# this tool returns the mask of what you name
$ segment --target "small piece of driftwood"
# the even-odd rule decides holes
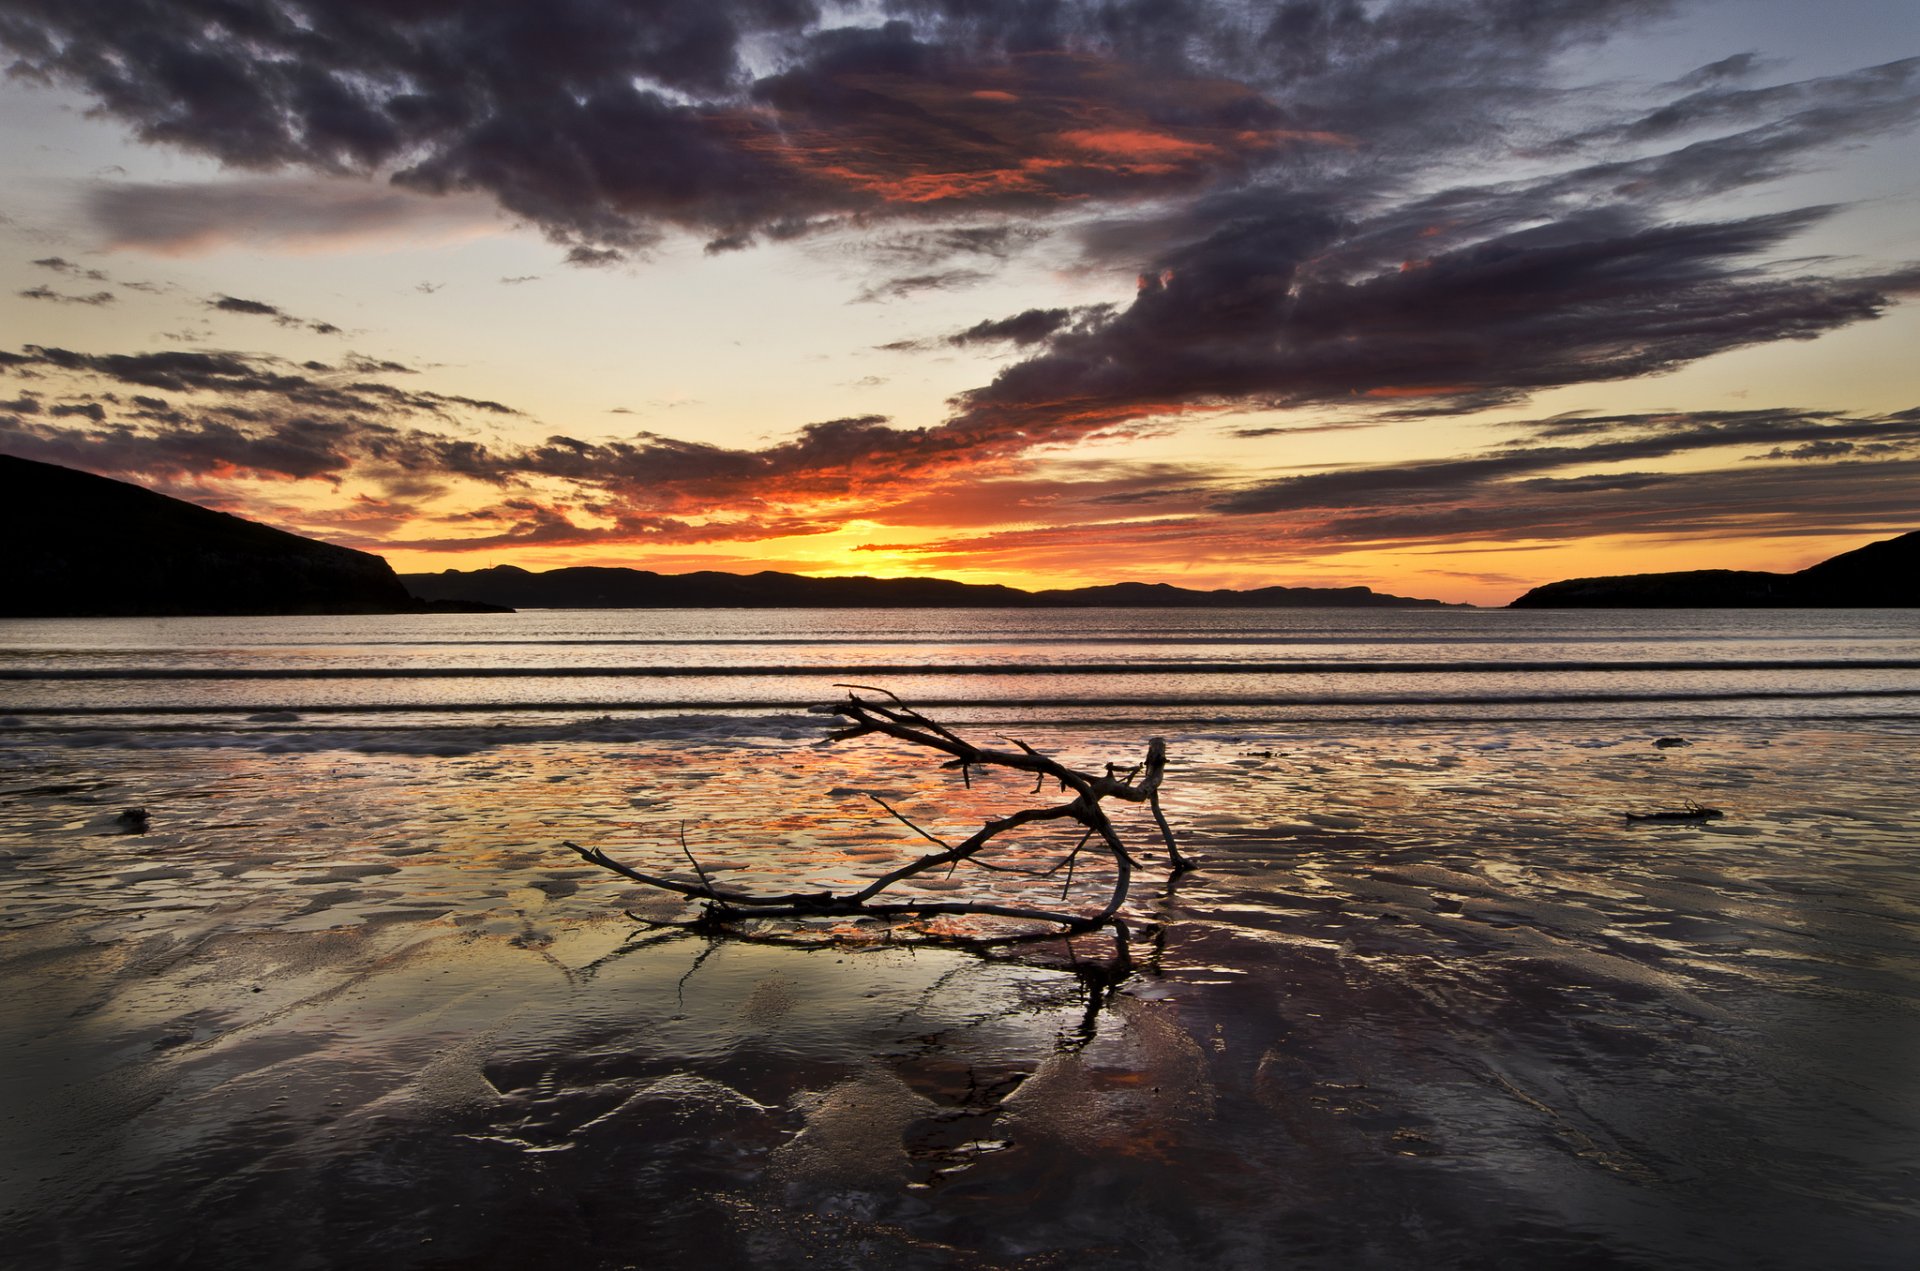
[[[717,886],[682,839],[681,848],[696,873],[697,882],[643,872],[610,857],[600,848],[564,843],[586,861],[637,882],[705,903],[700,919],[688,925],[710,930],[747,920],[846,917],[888,920],[965,915],[1059,924],[1069,931],[1088,931],[1117,922],[1139,861],[1127,850],[1102,804],[1109,799],[1147,805],[1167,850],[1170,874],[1177,875],[1195,867],[1181,852],[1160,805],[1159,794],[1167,763],[1164,739],[1152,738],[1140,763],[1123,772],[1113,763],[1097,774],[1071,768],[1014,738],[1010,750],[978,746],[924,715],[887,690],[839,684],[850,691],[846,700],[809,708],[845,721],[826,738],[830,744],[867,736],[885,736],[948,756],[941,767],[956,770],[970,786],[972,770],[1000,768],[1034,775],[1036,795],[1050,782],[1072,797],[1061,803],[1023,809],[985,822],[967,838],[953,844],[922,828],[874,794],[869,796],[885,812],[937,848],[853,890],[762,895]],[[1099,906],[1080,911],[982,901],[924,899],[887,895],[889,889],[918,876],[964,864],[1049,879],[1064,872],[1069,882],[1084,853],[1092,852],[1112,861],[1114,883]],[[1015,867],[982,859],[1003,835],[1026,825],[1072,820],[1085,828],[1078,842],[1049,869]],[[862,693],[883,695],[885,702],[863,698]]]
[[[1700,822],[1724,817],[1722,810],[1703,806],[1692,800],[1687,800],[1683,809],[1642,813],[1626,812],[1624,817],[1630,822]]]

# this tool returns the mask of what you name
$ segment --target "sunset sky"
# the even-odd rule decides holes
[[[1035,587],[1140,579],[1196,586],[1346,585],[1490,604],[1557,577],[1707,566],[1789,569],[1920,525],[1920,5],[1910,0],[1430,0],[1426,3],[920,0],[849,6],[785,0],[1,0],[0,451],[86,469],[386,556],[399,570],[588,564],[943,577]]]

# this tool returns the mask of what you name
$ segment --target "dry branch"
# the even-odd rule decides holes
[[[1074,932],[1115,924],[1139,864],[1127,850],[1102,805],[1108,799],[1147,805],[1166,847],[1172,876],[1194,868],[1178,847],[1158,800],[1167,758],[1163,739],[1151,738],[1143,761],[1121,775],[1113,763],[1098,775],[1068,767],[1019,740],[1008,739],[1014,750],[984,748],[925,716],[887,690],[839,684],[850,691],[847,700],[809,708],[815,713],[836,716],[845,723],[827,736],[830,743],[878,734],[946,755],[942,768],[957,769],[970,788],[972,769],[1002,768],[1035,775],[1037,795],[1051,781],[1070,799],[1051,805],[1027,808],[987,821],[956,845],[923,829],[877,796],[870,796],[885,812],[937,848],[853,890],[760,895],[717,886],[681,838],[681,849],[699,877],[698,884],[643,872],[609,857],[601,848],[564,843],[585,860],[634,881],[705,903],[697,927],[720,927],[743,920],[848,917],[891,919],[967,915],[1059,924]],[[1070,887],[1079,858],[1090,848],[1112,860],[1113,889],[1097,909],[1084,912],[977,901],[897,899],[884,896],[891,887],[935,870],[951,871],[963,863],[998,872],[1049,878],[1065,869]],[[1051,868],[1036,870],[981,859],[1005,835],[1026,825],[1067,820],[1085,827],[1076,844]],[[884,695],[886,703],[861,697],[861,692]]]

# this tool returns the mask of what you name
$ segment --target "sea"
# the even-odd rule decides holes
[[[233,734],[297,722],[303,730],[403,730],[482,725],[560,724],[598,713],[643,718],[695,712],[789,712],[841,696],[849,681],[883,687],[922,706],[984,720],[1081,720],[1093,717],[1182,723],[1236,720],[1656,719],[1680,709],[1693,716],[1817,718],[1920,715],[1920,628],[1911,611],[1338,609],[788,610],[558,610],[482,615],[44,620],[0,623],[0,676],[7,713],[20,728]]]
[[[18,1266],[757,1267],[1911,1267],[1920,1225],[1920,611],[1327,609],[523,611],[519,614],[0,621],[0,1245]],[[1174,874],[1146,810],[1121,805],[1114,820],[1135,860],[1121,938],[983,921],[761,923],[728,936],[686,927],[699,907],[581,859],[576,842],[648,873],[766,893],[848,888],[1057,792],[879,737],[835,741],[819,705],[896,697],[983,746],[1027,745],[1089,771],[1132,771],[1153,736],[1166,740],[1165,815],[1194,870]],[[911,897],[1096,910],[1118,881],[1110,862],[1074,859],[1074,837],[1043,826],[1008,837],[999,867],[933,872],[902,889]]]

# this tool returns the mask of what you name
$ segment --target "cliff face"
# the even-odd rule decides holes
[[[8,555],[0,570],[0,617],[133,616],[412,612],[421,609],[382,557],[323,543],[171,498],[128,484],[49,464],[0,455],[0,532],[5,534]]]
[[[1920,607],[1920,530],[1844,553],[1793,574],[1720,570],[1613,576],[1567,580],[1536,587],[1508,605],[1515,608],[1596,607],[1653,608],[1788,607],[1863,608]]]
[[[785,607],[843,608],[932,607],[978,608],[1167,607],[1246,608],[1383,606],[1394,607],[1439,607],[1443,602],[1382,595],[1367,588],[1266,588],[1244,592],[1187,590],[1164,584],[1129,583],[1032,593],[1000,585],[975,585],[940,579],[812,578],[769,571],[750,575],[701,572],[674,576],[623,568],[577,567],[534,573],[509,565],[477,571],[403,575],[403,581],[414,594],[429,600],[486,601],[518,607],[570,608]]]

